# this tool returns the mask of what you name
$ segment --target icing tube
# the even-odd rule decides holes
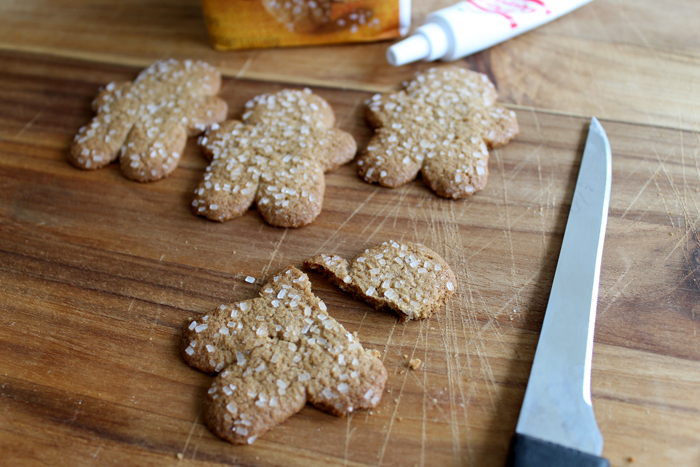
[[[485,49],[553,20],[592,0],[466,0],[454,5],[434,12],[428,15],[423,25],[417,28],[410,37],[390,47],[387,51],[387,59],[391,65],[397,66],[419,60],[431,61],[438,59],[451,61]]]

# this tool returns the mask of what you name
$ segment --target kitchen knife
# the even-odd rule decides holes
[[[610,197],[612,167],[610,146],[605,133],[597,118],[592,118],[590,125],[573,199],[539,340],[508,460],[508,467],[608,467],[610,462],[601,457],[603,440],[595,419],[591,401],[590,386],[593,340],[602,251]]]

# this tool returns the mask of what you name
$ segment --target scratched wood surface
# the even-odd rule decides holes
[[[613,154],[613,190],[603,263],[592,380],[593,405],[605,440],[604,454],[616,466],[700,466],[700,290],[696,281],[700,258],[697,230],[700,213],[700,136],[698,122],[698,32],[691,28],[696,2],[597,1],[544,28],[462,61],[461,65],[489,73],[504,99],[517,113],[522,135],[491,155],[489,186],[471,200],[439,200],[418,181],[394,191],[362,183],[352,163],[328,175],[324,210],[314,224],[298,230],[272,229],[254,212],[220,225],[190,215],[188,204],[206,164],[191,140],[179,168],[168,179],[148,185],[129,182],[114,165],[96,172],[79,171],[66,163],[66,152],[75,131],[91,118],[90,102],[99,87],[110,81],[134,78],[140,67],[163,56],[206,58],[227,73],[222,93],[235,117],[250,97],[291,85],[309,85],[334,106],[340,126],[364,146],[371,135],[362,117],[363,102],[373,91],[390,89],[427,63],[394,70],[382,62],[386,44],[217,53],[208,48],[197,1],[162,2],[0,2],[0,319],[0,465],[349,465],[362,466],[417,465],[502,466],[521,403],[553,275],[590,116],[598,116],[610,137]],[[381,355],[389,373],[388,389],[378,409],[339,420],[309,406],[246,448],[233,446],[214,437],[202,423],[201,401],[211,379],[186,366],[176,348],[183,323],[221,303],[253,297],[266,277],[326,250],[350,257],[370,245],[392,238],[422,242],[442,254],[458,275],[458,294],[429,321],[402,323],[343,294],[318,275],[311,274],[315,293],[325,300],[331,314]],[[414,21],[427,12],[448,2],[415,4]],[[426,362],[420,371],[408,370],[405,356]]]
[[[529,33],[465,60],[470,67],[491,74],[508,102],[526,109],[548,110],[576,116],[595,116],[636,123],[700,131],[700,67],[700,29],[693,23],[700,15],[700,3],[695,0],[596,0],[576,11]],[[427,65],[423,63],[394,68],[385,64],[386,43],[340,45],[327,47],[255,50],[221,54],[209,47],[199,2],[195,0],[64,0],[59,3],[49,0],[5,1],[0,2],[0,17],[4,18],[0,32],[0,48],[144,67],[156,59],[166,57],[199,57],[215,64],[228,76],[269,81],[377,91],[392,89]],[[419,26],[429,11],[454,4],[455,0],[413,0],[412,26]]]

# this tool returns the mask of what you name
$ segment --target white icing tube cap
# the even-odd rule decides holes
[[[419,60],[433,61],[442,57],[448,52],[448,36],[440,25],[433,23],[427,23],[417,29],[413,35],[406,39],[388,48],[387,53],[387,59],[390,64],[394,66],[399,66]]]
[[[431,13],[426,17],[424,25],[418,28],[411,37],[390,47],[387,51],[387,59],[393,66],[398,66],[421,59],[428,61],[439,59],[451,61],[486,49],[550,21],[577,8],[592,0],[546,0],[546,6],[544,1],[536,0],[489,0],[484,2],[462,1],[454,5]],[[528,4],[526,8],[521,5]]]

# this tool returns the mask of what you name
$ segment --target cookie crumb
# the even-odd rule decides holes
[[[176,456],[179,460],[182,460],[184,457],[183,453],[177,453]]]
[[[411,369],[416,371],[420,369],[422,365],[422,361],[420,359],[414,358],[409,361],[408,364]]]

